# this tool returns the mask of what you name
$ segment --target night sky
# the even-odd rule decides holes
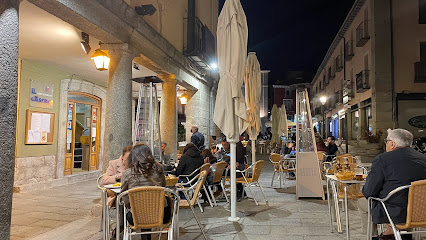
[[[241,0],[242,5],[246,14],[249,28],[249,34],[248,51],[256,51],[262,70],[271,70],[270,77],[270,83],[280,80],[284,80],[286,72],[290,70],[301,70],[313,73],[314,75],[329,47],[353,4],[354,0],[328,0],[324,1],[312,0],[301,0],[297,1],[289,0]],[[225,0],[219,0],[220,8],[221,9]]]

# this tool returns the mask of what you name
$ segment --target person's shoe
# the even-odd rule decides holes
[[[242,199],[242,195],[238,195],[240,196],[237,196],[237,202],[240,202]]]

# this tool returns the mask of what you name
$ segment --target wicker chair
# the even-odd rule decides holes
[[[378,201],[382,204],[394,233],[395,239],[398,240],[402,240],[401,235],[408,234],[417,234],[418,237],[415,239],[420,239],[420,233],[425,233],[426,231],[422,231],[418,228],[426,227],[426,180],[422,180],[420,181],[412,182],[411,185],[403,186],[397,188],[392,191],[383,199],[377,198],[372,197],[368,198],[368,218],[369,222],[368,226],[367,235],[368,239],[371,239],[372,233],[371,208],[372,201]],[[396,225],[392,220],[389,214],[385,203],[392,195],[405,189],[409,189],[408,194],[408,199],[407,212],[406,223],[403,225]],[[411,232],[404,231],[400,231],[400,229],[406,229],[408,228],[412,228],[415,230]]]
[[[281,154],[271,153],[270,157],[269,161],[270,160],[274,167],[274,171],[271,182],[271,186],[272,188],[275,176],[276,173],[280,174],[278,176],[280,187],[281,188],[282,186],[282,182],[284,182],[284,187],[285,185],[285,180],[284,176],[283,167],[281,163]]]
[[[237,178],[236,181],[237,183],[241,183],[246,185],[251,193],[256,204],[257,205],[259,204],[258,203],[252,190],[251,187],[252,184],[258,185],[260,189],[266,202],[267,202],[267,200],[265,194],[261,185],[258,180],[262,170],[264,164],[264,160],[259,160],[243,171],[237,170],[235,171],[242,173],[243,177]],[[253,169],[252,176],[251,178],[245,176],[246,174],[250,169]]]
[[[186,199],[187,200],[181,200],[180,203],[180,207],[184,207],[182,208],[188,207],[190,208],[205,239],[207,240],[207,238],[205,234],[202,226],[196,215],[193,207],[197,201],[199,193],[205,182],[206,181],[207,173],[204,169],[196,176],[188,182],[186,183],[179,183],[175,186],[179,187],[176,190],[181,192],[185,195]],[[192,199],[191,197],[190,199],[188,192],[191,192],[189,191],[193,191]],[[202,213],[204,211],[203,210],[200,204],[198,203],[201,210]],[[190,187],[184,187],[188,185],[186,184],[190,184]]]
[[[119,205],[123,205],[122,197],[128,194],[133,220],[133,225],[129,224],[126,219],[126,212],[125,207],[123,212],[124,220],[124,240],[131,239],[132,236],[146,234],[160,234],[160,239],[162,233],[168,233],[168,239],[177,239],[179,234],[178,223],[179,196],[173,191],[162,187],[152,186],[146,186],[130,189],[120,194],[117,198],[117,208],[119,210]],[[163,223],[165,203],[165,198],[166,194],[173,199],[172,216],[168,223]],[[157,231],[137,232],[142,229],[153,229],[156,228],[160,228]],[[117,222],[119,222],[119,217],[120,215],[117,210]],[[117,234],[117,239],[119,240],[120,234]]]
[[[180,175],[179,178],[185,178],[188,183],[192,177],[196,176],[196,174],[201,173],[199,172],[205,171],[208,173],[210,169],[210,163],[205,163],[200,167],[192,172],[191,174],[187,175]],[[207,191],[207,189],[205,185],[203,185],[204,194],[206,194],[206,196],[211,207],[213,207],[213,204],[211,199]],[[201,204],[200,204],[198,199],[197,198],[197,202],[200,207],[201,211],[203,211],[201,208]]]
[[[222,191],[224,195],[227,202],[229,202],[227,195],[225,191],[224,181],[222,181],[223,174],[225,170],[227,163],[225,162],[219,162],[214,165],[212,175],[213,173],[213,177],[212,184],[207,186],[214,202],[215,206],[217,206],[217,203],[212,190],[212,186],[219,185],[222,187]]]

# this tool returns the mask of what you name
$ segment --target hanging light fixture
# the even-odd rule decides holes
[[[186,105],[188,101],[188,95],[185,93],[183,94],[179,97],[179,99],[182,105]]]
[[[109,55],[105,52],[99,49],[98,49],[94,51],[96,52],[91,56],[91,58],[94,62],[97,70],[101,71],[106,70],[108,70],[109,66],[110,59]]]

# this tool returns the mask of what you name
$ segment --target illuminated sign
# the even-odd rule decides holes
[[[30,106],[42,108],[46,108],[51,109],[53,106],[53,85],[44,82],[33,80],[31,80],[30,97]]]

